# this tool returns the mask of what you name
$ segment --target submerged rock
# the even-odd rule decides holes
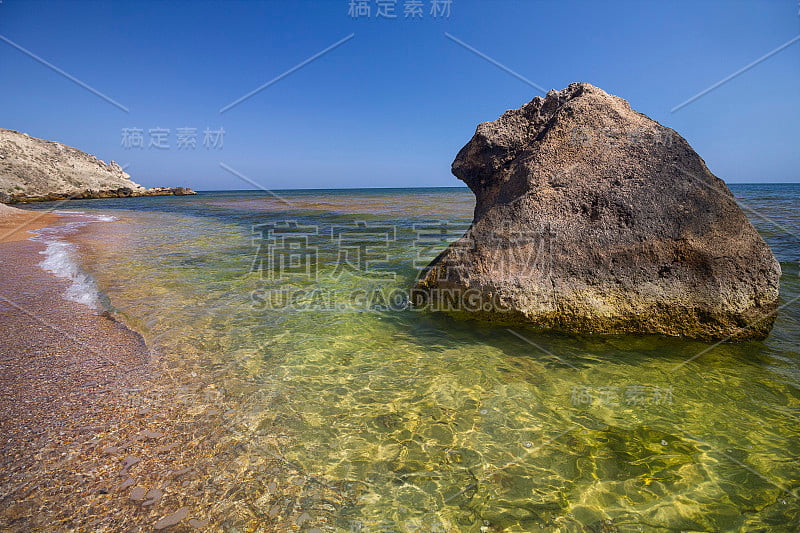
[[[778,303],[779,263],[739,207],[724,182],[712,174],[701,159],[680,135],[632,109],[626,101],[585,83],[575,83],[561,91],[553,91],[480,126],[471,140],[458,154],[451,169],[477,196],[472,226],[463,237],[451,245],[423,271],[412,294],[414,305],[509,324],[525,324],[536,328],[585,333],[650,333],[708,339],[764,338],[770,331]]]
[[[141,501],[145,499],[147,491],[144,487],[134,487],[131,491],[129,495],[129,499],[133,501]]]
[[[189,514],[188,508],[184,507],[177,511],[158,520],[154,525],[154,529],[158,531],[169,528],[179,523],[186,518]]]

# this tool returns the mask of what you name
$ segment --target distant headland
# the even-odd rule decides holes
[[[180,195],[197,194],[192,189],[181,187],[168,187],[146,188],[132,181],[129,175],[114,161],[107,163],[90,154],[58,142],[39,139],[17,131],[0,128],[0,202],[9,204],[42,201],[101,198]]]

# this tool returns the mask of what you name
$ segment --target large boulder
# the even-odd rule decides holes
[[[726,184],[710,172],[703,161],[679,134],[633,110],[625,100],[586,83],[575,83],[481,125],[453,162],[452,172],[469,186],[477,198],[472,226],[463,237],[446,249],[423,271],[413,292],[415,305],[508,324],[525,324],[535,328],[584,333],[650,333],[706,339],[764,338],[771,329],[778,303],[779,263],[738,206]]]

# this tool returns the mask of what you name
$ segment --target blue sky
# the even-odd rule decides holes
[[[190,186],[200,190],[253,188],[221,167],[220,162],[266,188],[410,187],[463,185],[449,173],[451,161],[479,124],[540,95],[539,91],[444,36],[446,32],[545,89],[566,87],[572,81],[587,81],[631,101],[632,107],[677,130],[692,144],[714,173],[729,182],[800,182],[800,41],[791,45],[676,112],[670,109],[800,35],[798,1],[721,2],[565,2],[452,0],[450,16],[431,17],[431,0],[422,0],[423,18],[403,18],[406,0],[396,0],[396,19],[376,18],[377,0],[371,0],[371,17],[348,17],[349,0],[149,3],[140,2],[46,2],[3,0],[0,4],[0,34],[128,109],[121,109],[37,61],[5,41],[0,41],[0,126],[70,145],[125,165],[134,179],[147,186]],[[353,33],[354,37],[222,114],[220,109]],[[124,128],[142,128],[144,149],[123,147]],[[178,128],[196,129],[196,149],[177,149]],[[222,146],[203,147],[204,130],[224,130]],[[170,129],[163,143],[170,148],[150,147],[149,129]]]

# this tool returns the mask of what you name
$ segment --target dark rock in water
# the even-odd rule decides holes
[[[414,305],[509,324],[525,324],[535,328],[584,333],[650,333],[708,339],[764,338],[772,327],[778,303],[779,263],[739,207],[724,182],[713,175],[681,135],[632,110],[626,101],[585,83],[576,83],[561,91],[552,91],[493,121],[480,124],[472,140],[458,153],[451,170],[470,187],[476,197],[474,221],[467,233],[443,252],[422,273],[412,294]]]

